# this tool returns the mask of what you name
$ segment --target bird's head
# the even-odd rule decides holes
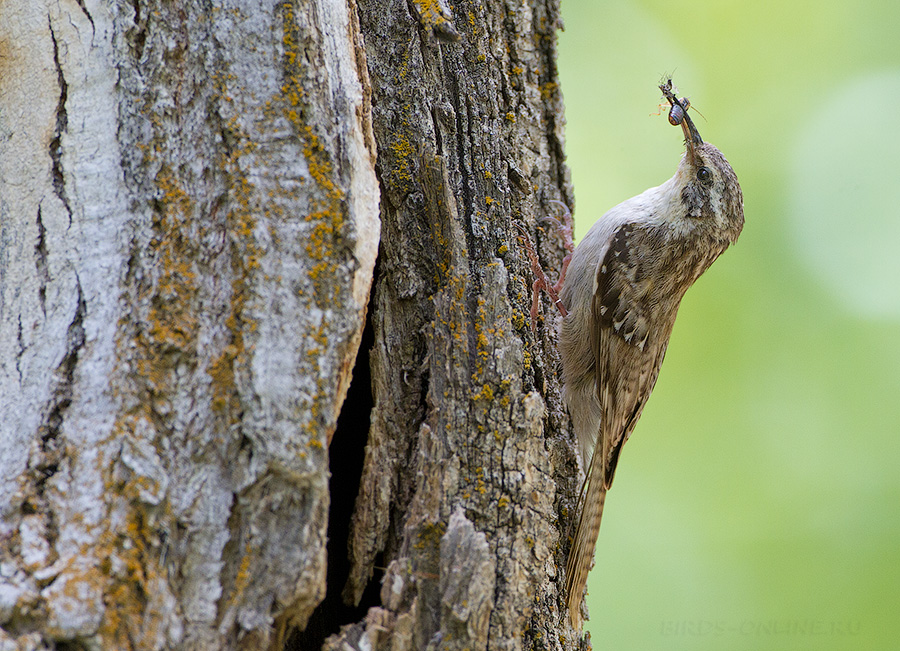
[[[713,145],[703,141],[688,112],[690,105],[687,99],[678,99],[672,91],[671,80],[660,87],[672,107],[669,116],[670,123],[683,127],[686,150],[676,174],[676,179],[680,189],[680,200],[683,205],[687,222],[730,244],[737,240],[744,224],[742,191],[735,172],[722,153]]]

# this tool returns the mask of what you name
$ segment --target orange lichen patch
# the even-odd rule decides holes
[[[411,159],[415,152],[408,138],[402,134],[398,134],[390,144],[389,147],[396,159],[391,170],[391,174],[394,181],[403,189],[407,191],[411,189],[414,181]]]
[[[440,542],[443,536],[446,532],[446,524],[439,522],[433,522],[425,521],[420,524],[417,534],[417,539],[413,546],[416,550],[424,550],[430,548],[436,551],[440,549]]]
[[[397,75],[394,81],[401,82],[405,79],[408,74],[409,70],[410,54],[408,47],[404,52],[399,66],[397,69]]]
[[[488,335],[494,336],[495,330],[488,325],[487,316],[484,305],[484,299],[480,296],[477,301],[478,307],[474,327],[476,335],[477,353],[477,363],[476,370],[479,375],[483,374],[484,370],[483,364],[490,359],[492,352]]]
[[[300,134],[304,142],[303,152],[307,159],[311,176],[325,192],[329,199],[336,200],[343,198],[343,193],[335,184],[333,180],[333,171],[331,162],[328,158],[327,152],[323,147],[309,125],[303,125]]]
[[[146,506],[139,500],[144,477],[134,477],[124,482],[116,482],[112,488],[129,504],[124,530],[108,530],[102,534],[93,553],[96,558],[102,559],[90,580],[101,583],[105,587],[104,594],[105,616],[100,629],[105,648],[141,648],[164,635],[163,627],[166,623],[166,615],[158,610],[154,597],[166,581],[159,571],[161,566],[159,558],[161,543],[158,533],[149,523]]]
[[[157,160],[169,157],[164,134],[167,130],[158,114],[151,114],[148,119],[158,135],[140,148],[146,166],[155,167],[152,234],[148,242],[134,244],[142,247],[138,257],[143,272],[135,283],[134,310],[123,318],[117,343],[119,363],[125,367],[118,370],[133,382],[114,385],[116,393],[135,392],[122,402],[129,406],[118,414],[112,430],[112,439],[161,436],[160,405],[169,400],[184,368],[196,363],[201,320],[199,312],[202,222],[198,219],[199,211],[177,166]],[[125,528],[101,532],[97,542],[84,556],[98,559],[97,566],[85,572],[85,580],[91,580],[102,592],[106,611],[99,632],[104,648],[150,648],[165,634],[166,614],[158,611],[159,596],[168,580],[159,573],[162,544],[156,527],[148,523],[163,515],[149,515],[150,511],[166,507],[149,506],[145,499],[149,494],[164,499],[159,482],[147,476],[127,473],[122,479],[123,466],[98,455],[108,495],[117,495],[116,508],[125,509]]]
[[[316,223],[310,233],[306,249],[307,254],[314,260],[323,260],[333,251],[333,247],[343,225],[343,216],[340,212],[336,213],[325,210],[321,210],[309,215],[307,219]]]
[[[239,347],[232,344],[225,347],[220,355],[210,365],[207,371],[212,380],[212,409],[218,412],[223,412],[229,407],[236,410],[240,408],[238,397],[235,391],[235,383],[234,364],[239,352]]]
[[[506,379],[501,380],[499,390],[501,394],[499,401],[500,406],[505,407],[509,406],[510,400],[511,380],[508,378],[504,378]]]
[[[250,569],[252,558],[249,544],[248,544],[244,555],[242,556],[241,561],[235,581],[235,596],[239,595],[249,584],[251,578]]]
[[[540,86],[540,90],[541,96],[544,101],[548,100],[556,94],[558,90],[558,84],[554,82],[547,82]]]
[[[249,586],[253,577],[251,569],[254,558],[254,548],[248,543],[244,547],[244,552],[241,558],[231,591],[230,595],[226,602],[229,607],[234,605],[242,601],[244,593]]]
[[[443,13],[438,0],[412,0],[419,14],[422,23],[432,29],[452,25],[448,19]]]
[[[191,228],[195,205],[182,187],[173,171],[164,164],[157,174],[155,180],[158,191],[158,211],[153,223],[156,234],[147,245],[145,253],[153,262],[153,275],[141,288],[139,298],[147,307],[145,327],[138,331],[136,345],[132,351],[133,368],[146,382],[149,389],[155,393],[163,393],[170,380],[170,374],[179,362],[177,352],[193,353],[199,325],[196,309],[198,287],[196,270],[197,246]]]
[[[333,278],[340,267],[335,261],[338,256],[338,247],[344,236],[345,222],[344,192],[341,188],[341,182],[328,153],[319,136],[306,120],[310,110],[304,88],[304,81],[309,82],[308,71],[302,44],[302,35],[296,19],[294,5],[283,1],[281,8],[283,27],[284,66],[285,78],[279,93],[267,103],[271,110],[280,110],[292,126],[295,134],[299,138],[310,176],[316,187],[308,191],[309,211],[305,220],[312,223],[305,249],[310,260],[309,277],[313,284],[313,300],[318,307],[325,309],[341,304],[342,298],[336,294]]]
[[[480,391],[473,394],[473,400],[484,400],[489,402],[493,400],[494,396],[493,390],[488,384],[484,384]]]
[[[259,324],[247,314],[246,306],[252,294],[250,276],[258,271],[263,253],[256,241],[254,234],[257,222],[252,201],[256,189],[244,175],[239,164],[240,157],[251,154],[255,147],[233,122],[230,127],[244,145],[237,148],[222,161],[222,166],[228,171],[231,182],[229,193],[232,200],[232,207],[227,216],[228,230],[236,236],[233,241],[231,260],[232,275],[229,313],[224,320],[230,340],[207,368],[207,374],[211,377],[212,408],[227,416],[229,424],[236,422],[241,412],[239,392],[235,382],[235,366],[246,363],[245,333],[255,332]]]

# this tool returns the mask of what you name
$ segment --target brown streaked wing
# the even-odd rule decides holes
[[[601,453],[599,469],[595,460],[591,465],[602,472],[604,487],[608,489],[612,482],[621,448],[633,430],[656,381],[667,344],[668,333],[651,333],[651,288],[642,273],[640,261],[632,255],[634,239],[641,238],[646,249],[648,233],[631,224],[624,224],[614,234],[604,259],[597,269],[597,286],[592,305],[592,340],[594,351],[598,398],[601,405],[601,420],[598,444],[594,454]]]

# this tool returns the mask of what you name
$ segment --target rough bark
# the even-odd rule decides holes
[[[0,649],[256,649],[321,645],[334,649],[570,649],[587,644],[566,623],[561,576],[579,472],[558,390],[552,318],[530,330],[531,275],[514,225],[530,231],[551,270],[561,257],[560,244],[535,226],[557,200],[573,203],[563,151],[563,110],[555,64],[559,12],[556,0],[505,2],[294,0],[251,3],[236,0],[0,0],[0,596]],[[345,435],[354,427],[368,440],[361,474],[347,479],[356,498],[349,534],[326,533],[330,502],[329,465],[363,451],[363,442]],[[370,341],[358,351],[368,304]],[[332,527],[351,516],[332,507]],[[344,404],[352,374],[360,386]]]
[[[303,626],[324,593],[328,463],[327,448],[348,383],[364,318],[379,234],[377,185],[363,61],[345,2],[147,1],[38,0],[0,3],[0,269],[0,343],[2,347],[0,463],[0,645],[47,649],[63,643],[107,649],[264,649],[287,626]]]
[[[537,341],[530,330],[530,274],[514,225],[532,227],[536,219],[556,211],[550,200],[572,201],[563,151],[563,112],[555,64],[559,16],[556,2],[456,3],[397,2],[358,2],[373,92],[373,120],[378,152],[383,234],[373,313],[375,342],[370,356],[375,407],[350,540],[351,570],[344,597],[357,602],[368,580],[382,581],[381,602],[363,622],[330,639],[329,648],[452,649],[572,648],[579,640],[566,623],[558,582],[578,474],[558,393],[552,328],[544,327]],[[560,251],[549,237],[550,260],[561,260]],[[377,557],[387,569],[383,576],[373,568]]]

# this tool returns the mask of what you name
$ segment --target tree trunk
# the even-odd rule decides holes
[[[552,314],[532,333],[529,314],[531,274],[514,224],[535,233],[535,219],[555,212],[549,200],[573,201],[563,155],[562,106],[555,66],[558,7],[554,0],[530,0],[525,4],[323,0],[246,3],[239,0],[0,0],[0,530],[0,649],[273,649],[572,648],[586,644],[568,625],[560,586],[579,473],[558,388]],[[562,252],[554,237],[542,236],[538,247],[552,268]]]

